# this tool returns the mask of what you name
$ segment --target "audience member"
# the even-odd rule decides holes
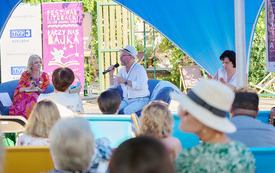
[[[5,148],[3,144],[3,134],[1,130],[0,131],[0,172],[4,171],[3,170],[3,165],[5,158]]]
[[[257,92],[247,87],[238,88],[235,92],[235,98],[230,111],[232,115],[231,121],[237,128],[237,132],[230,134],[226,135],[231,138],[242,142],[248,147],[275,147],[275,129],[273,125],[263,123],[256,118],[259,112],[259,98]]]
[[[91,173],[96,172],[91,166],[92,162],[92,158],[94,154],[94,138],[89,125],[88,121],[82,118],[76,117],[72,118],[62,119],[57,122],[50,132],[50,149],[51,153],[55,166],[56,170],[49,171],[52,173],[71,173],[75,172],[84,173]]]
[[[226,118],[227,111],[229,111],[234,99],[234,92],[227,86],[214,80],[201,79],[195,87],[191,89],[187,95],[173,93],[172,97],[180,103],[178,115],[181,119],[180,130],[187,132],[194,133],[199,137],[202,142],[200,145],[182,151],[179,155],[175,162],[175,168],[178,173],[185,172],[251,172],[255,172],[255,160],[252,153],[241,143],[230,139],[223,133],[232,133],[236,131],[236,127]]]
[[[167,151],[165,147],[162,143],[155,139],[150,137],[140,136],[141,137],[132,138],[122,143],[114,152],[109,165],[109,172],[112,173],[175,173]]]
[[[42,64],[42,60],[40,56],[39,56],[35,54],[29,57],[27,66],[26,71],[23,72],[21,76],[17,86],[15,90],[13,99],[13,103],[9,108],[9,115],[20,115],[28,119],[33,107],[37,101],[38,95],[45,92],[50,83],[49,77],[47,73],[41,71]]]
[[[26,129],[25,133],[19,135],[16,145],[33,145],[37,146],[44,145],[49,145],[49,140],[48,138],[50,130],[56,122],[59,118],[60,120],[60,115],[57,107],[55,103],[50,100],[46,100],[39,101],[34,107],[34,108],[26,125]]]
[[[221,62],[222,60],[223,67],[219,69],[214,78],[215,79],[228,86],[232,89],[235,89],[236,87],[236,56],[235,52],[230,50],[225,50],[220,57]],[[209,76],[209,78],[212,78],[212,76]]]
[[[38,101],[41,100],[45,99],[45,98],[53,100],[57,105],[61,115],[61,117],[66,117],[71,116],[72,112],[68,112],[64,107],[65,107],[72,111],[76,113],[83,113],[84,109],[82,104],[82,100],[79,95],[80,94],[76,93],[71,94],[68,92],[70,86],[73,82],[75,78],[74,75],[73,71],[69,68],[65,67],[60,67],[56,69],[55,69],[52,75],[52,82],[55,88],[53,93],[46,94],[42,94],[38,97]]]
[[[140,111],[145,105],[149,103],[149,97],[150,93],[148,87],[148,77],[145,70],[143,66],[135,62],[137,52],[135,48],[131,46],[127,45],[126,47],[120,50],[121,55],[120,56],[121,65],[123,66],[115,77],[113,74],[115,70],[114,65],[109,66],[110,74],[110,88],[117,88],[120,84],[123,92],[123,99],[121,103],[120,110],[124,109],[124,114],[131,114]]]
[[[103,92],[102,92],[99,96],[97,100],[98,106],[102,113],[105,114],[117,114],[120,108],[121,98],[119,94],[114,90],[107,90]]]
[[[172,131],[174,122],[174,120],[170,111],[168,108],[168,104],[164,102],[159,100],[160,101],[152,101],[147,105],[144,108],[141,114],[140,123],[140,135],[146,135],[154,137],[160,140],[166,147],[168,149],[171,151],[173,160],[177,156],[182,149],[181,143],[180,143],[179,139],[171,136]]]
[[[119,108],[120,110],[121,99],[120,95],[114,90],[107,90],[103,92],[102,92],[98,98],[97,100],[98,106],[102,113],[105,114],[118,114]],[[132,123],[132,128],[133,136],[135,136],[137,135],[137,131],[135,126],[133,122]],[[136,115],[137,120],[138,122],[138,118]]]

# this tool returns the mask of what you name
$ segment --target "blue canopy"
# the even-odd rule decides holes
[[[144,20],[169,40],[210,74],[214,75],[222,64],[219,57],[224,50],[235,50],[235,29],[234,6],[234,0],[154,0],[113,0],[117,3],[123,6]],[[265,0],[245,0],[245,15],[246,37],[246,51],[247,57],[249,57],[255,26]],[[249,62],[249,58],[246,59],[247,65]]]
[[[0,37],[1,39],[2,34],[7,23],[11,15],[15,8],[19,5],[22,0],[0,0],[0,29],[1,29],[0,32]]]

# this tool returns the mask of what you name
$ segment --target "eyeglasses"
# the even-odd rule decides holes
[[[128,56],[132,56],[130,55],[120,55],[120,57]]]

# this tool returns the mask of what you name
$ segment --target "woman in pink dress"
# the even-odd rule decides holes
[[[44,93],[48,86],[49,86],[50,82],[48,74],[44,72],[41,72],[42,61],[41,57],[35,54],[30,56],[28,62],[26,70],[22,74],[19,81],[14,93],[13,103],[10,107],[9,110],[9,114],[12,115],[19,115],[24,116],[27,120],[33,108],[37,101],[37,99],[40,93]]]

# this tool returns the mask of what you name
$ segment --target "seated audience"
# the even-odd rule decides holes
[[[24,145],[22,146],[31,145],[39,146],[42,145],[49,145],[49,140],[48,138],[50,130],[56,122],[59,118],[60,120],[60,115],[57,107],[55,103],[50,100],[45,99],[45,100],[40,101],[35,105],[33,110],[31,113],[27,123],[25,133],[19,135],[16,145]]]
[[[144,136],[140,136],[135,138],[132,138],[122,143],[114,152],[111,158],[109,166],[109,172],[112,173],[175,173],[167,151],[164,145],[156,139]]]
[[[68,92],[70,86],[73,82],[75,78],[74,75],[73,71],[69,68],[65,67],[60,67],[56,69],[55,69],[52,75],[52,82],[54,86],[54,92],[52,93],[46,94],[42,94],[38,97],[38,101],[41,100],[45,99],[45,98],[53,100],[57,105],[61,115],[61,117],[65,117],[72,116],[73,112],[76,113],[83,113],[84,111],[83,104],[82,106],[82,101],[78,93],[75,93],[71,94]],[[65,107],[72,111],[65,111],[67,110],[63,108]]]
[[[185,132],[194,133],[199,137],[202,142],[200,145],[184,150],[180,153],[175,162],[175,168],[178,173],[187,172],[250,172],[255,172],[255,160],[252,153],[240,142],[232,140],[225,135],[225,133],[232,133],[236,131],[236,127],[226,118],[227,111],[229,111],[234,99],[234,91],[227,86],[214,80],[201,79],[195,87],[191,89],[187,95],[172,93],[172,97],[180,103],[178,114],[181,120],[180,129]]]
[[[121,98],[119,94],[114,90],[107,90],[103,92],[102,92],[99,96],[97,100],[98,106],[102,113],[105,114],[117,114],[120,108]]]
[[[263,123],[256,118],[259,112],[259,98],[257,92],[247,87],[238,88],[235,92],[235,98],[231,108],[230,112],[232,116],[231,121],[237,128],[237,132],[230,134],[226,135],[231,138],[242,142],[248,147],[275,147],[275,129],[273,125]]]
[[[153,101],[144,107],[144,108],[141,114],[140,123],[140,135],[146,135],[154,137],[158,139],[165,145],[167,149],[171,151],[173,160],[177,156],[182,149],[181,143],[180,143],[179,139],[176,138],[171,136],[174,120],[170,111],[168,108],[168,104],[162,101]]]
[[[0,172],[4,171],[1,169],[3,169],[3,165],[5,158],[5,148],[3,144],[3,138],[4,140],[3,135],[3,134],[1,130],[0,131],[0,139],[1,137],[0,142]]]
[[[51,173],[71,173],[75,172],[84,173],[88,173],[97,172],[91,167],[92,159],[94,152],[94,138],[90,128],[89,122],[82,118],[77,117],[73,118],[62,119],[57,122],[50,132],[50,136],[49,138],[51,142],[50,145],[50,150],[56,170],[49,171]]]

